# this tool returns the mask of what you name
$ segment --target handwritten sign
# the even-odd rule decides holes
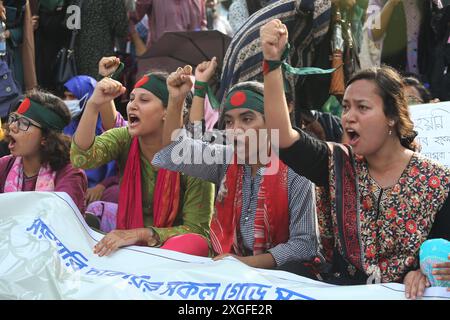
[[[133,246],[121,249],[107,257],[99,257],[93,253],[93,246],[104,236],[89,228],[70,197],[64,193],[26,192],[0,194],[0,299],[146,299],[205,300],[303,300],[326,299],[405,299],[404,288],[402,284],[381,284],[366,286],[334,286],[281,271],[254,269],[231,257],[220,261],[183,254],[163,249]],[[437,287],[426,290],[426,297],[450,299],[450,293],[444,288]]]
[[[418,134],[417,140],[421,146],[421,153],[427,157],[450,167],[450,102],[443,102],[441,103],[416,105],[410,106],[411,117],[414,123],[414,127]]]

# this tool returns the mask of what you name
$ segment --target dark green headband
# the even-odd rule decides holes
[[[251,90],[245,89],[235,89],[230,92],[227,96],[225,101],[223,111],[224,113],[231,110],[239,108],[247,108],[258,112],[264,115],[264,99],[262,95]]]
[[[152,93],[156,96],[162,101],[164,106],[168,106],[168,99],[169,95],[166,82],[163,80],[153,75],[149,75],[141,78],[136,84],[134,88],[141,88],[151,92]]]
[[[57,113],[33,100],[26,98],[20,105],[17,111],[17,113],[35,121],[41,125],[44,128],[50,129],[58,131],[62,131],[66,125],[65,121]]]

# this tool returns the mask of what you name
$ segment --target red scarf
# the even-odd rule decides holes
[[[254,242],[253,255],[264,253],[269,249],[281,243],[285,243],[289,237],[289,216],[287,175],[288,167],[281,161],[277,159],[273,161],[279,161],[279,169],[275,175],[264,175],[259,188],[256,212],[254,224]],[[223,183],[226,189],[224,198],[221,202],[220,199],[216,200],[216,211],[211,223],[211,240],[214,250],[217,254],[230,253],[234,253],[240,255],[244,255],[241,243],[238,239],[240,232],[240,219],[242,207],[242,182],[244,174],[243,165],[238,165],[235,160],[228,168]]]
[[[144,227],[142,203],[141,166],[139,141],[136,136],[132,141],[124,173],[120,187],[117,220],[117,229],[124,229],[126,230]],[[180,177],[179,173],[163,169],[159,169],[154,194],[154,203],[153,210],[155,227],[171,227],[178,213],[180,196]]]

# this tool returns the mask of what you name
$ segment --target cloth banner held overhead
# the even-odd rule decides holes
[[[93,246],[104,236],[88,228],[72,200],[64,193],[19,192],[0,195],[0,299],[155,299],[200,300],[301,299],[404,299],[404,287],[399,284],[391,284],[345,287],[333,286],[296,276],[286,272],[262,270],[249,267],[232,258],[215,262],[208,258],[201,258],[156,248],[147,248],[134,246],[121,249],[110,256],[101,258],[93,254]],[[433,288],[426,291],[427,298],[450,299],[450,295],[445,288]]]
[[[415,105],[410,106],[411,117],[414,123],[414,128],[418,133],[417,140],[421,146],[421,153],[427,157],[450,167],[450,102],[441,102],[443,103],[438,103]]]

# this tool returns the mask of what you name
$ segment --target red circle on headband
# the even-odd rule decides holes
[[[139,88],[146,84],[150,79],[149,76],[145,76],[143,77],[135,84],[135,88]]]
[[[241,106],[242,105],[246,102],[247,98],[246,94],[244,92],[240,91],[234,93],[230,100],[231,105],[235,107]]]
[[[23,114],[29,109],[31,105],[31,102],[27,97],[21,104],[18,109],[16,113]]]

